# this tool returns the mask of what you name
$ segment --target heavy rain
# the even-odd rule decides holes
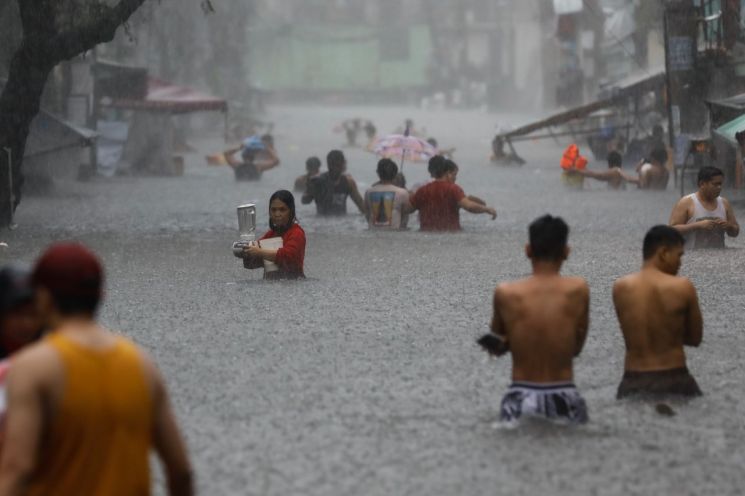
[[[28,266],[36,299],[46,288],[40,258],[53,243],[74,242],[86,246],[101,260],[105,282],[95,320],[150,355],[160,371],[188,454],[195,493],[208,495],[741,494],[745,475],[744,368],[739,362],[745,293],[743,253],[737,220],[745,217],[745,0],[386,0],[65,1],[48,10],[49,24],[31,18],[22,22],[23,3],[47,5],[46,1],[0,2],[0,266]],[[272,281],[262,257],[285,272],[289,242],[270,257],[260,254],[255,270],[244,269],[249,248],[234,255],[233,243],[283,233],[269,199],[278,190],[294,191],[295,219],[304,232],[303,277]],[[509,281],[544,277],[546,264],[587,282],[590,318],[584,345],[573,333],[568,376],[552,363],[567,354],[559,328],[583,329],[582,317],[571,320],[572,296],[549,295]],[[42,494],[54,474],[37,469],[13,487],[14,454],[24,452],[21,400],[15,399],[12,381],[0,457],[0,494]],[[361,210],[350,193],[345,215],[322,215],[326,193],[319,177],[304,177],[309,156],[319,158],[322,174],[330,151],[339,150],[362,198]],[[704,395],[695,398],[685,393],[616,398],[629,373],[651,374],[687,368]],[[525,414],[511,423],[502,397],[522,387],[574,386],[590,420],[557,422],[551,394],[527,395],[518,408]],[[454,207],[461,229],[420,229],[428,185],[443,182],[467,195]],[[567,258],[541,258],[527,227],[544,214],[561,217],[569,226]],[[457,186],[441,178],[429,183],[433,157],[445,155],[457,165]],[[152,459],[153,494],[191,494],[166,487],[172,473]],[[404,205],[375,205],[374,188],[403,186]],[[492,357],[476,343],[489,332],[512,344],[505,356]],[[240,236],[237,207],[255,205],[255,238]],[[21,41],[55,31],[62,49],[30,50]],[[10,360],[11,382],[49,339],[18,351],[18,371]],[[0,307],[0,346],[8,357],[5,313],[11,312],[9,285]],[[630,305],[616,281],[630,274],[664,278],[666,286],[626,278]],[[667,237],[642,257],[646,233],[659,224]],[[47,405],[40,433],[65,427]],[[389,157],[401,174],[386,183],[378,162]],[[62,463],[43,449],[37,454],[67,475],[75,456]],[[670,269],[673,248],[686,246],[678,276]],[[699,346],[693,335],[698,307],[704,328]],[[410,213],[399,230],[390,212]],[[717,238],[724,246],[700,249],[704,239]],[[618,167],[608,167],[611,153],[620,154]],[[663,351],[664,332],[676,343]],[[711,215],[696,218],[698,205]]]

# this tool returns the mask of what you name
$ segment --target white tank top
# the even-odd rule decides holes
[[[724,231],[720,229],[716,229],[709,231],[703,230],[699,230],[691,232],[686,235],[686,249],[711,248],[724,248]],[[703,220],[712,220],[719,219],[726,220],[726,212],[722,197],[717,197],[717,207],[713,210],[709,210],[704,207],[698,198],[696,192],[687,196],[693,200],[694,209],[693,216],[686,222],[689,224]]]

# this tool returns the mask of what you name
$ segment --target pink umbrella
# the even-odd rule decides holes
[[[399,159],[401,163],[401,172],[403,172],[403,166],[405,161],[418,162],[423,162],[427,161],[432,157],[437,154],[437,149],[424,140],[413,136],[397,134],[392,134],[379,139],[373,146],[372,151],[377,155],[384,158]]]

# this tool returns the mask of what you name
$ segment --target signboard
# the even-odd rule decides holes
[[[694,65],[693,40],[690,37],[680,36],[674,36],[669,38],[668,49],[669,67],[672,72],[687,71],[693,69]]]

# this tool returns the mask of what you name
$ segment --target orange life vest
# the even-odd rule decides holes
[[[586,168],[588,162],[586,158],[580,155],[578,146],[575,144],[571,144],[565,151],[560,162],[561,168],[565,170],[575,169],[582,170]]]

